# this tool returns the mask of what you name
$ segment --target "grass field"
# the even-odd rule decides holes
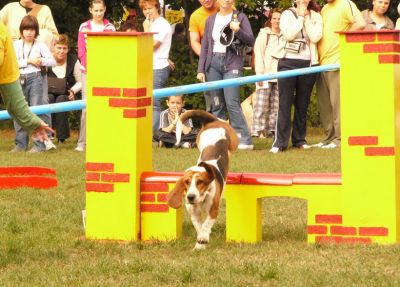
[[[229,244],[225,242],[224,202],[221,207],[221,213],[211,235],[211,241],[206,252],[192,252],[195,240],[194,229],[185,214],[183,239],[166,243],[157,242],[105,243],[85,240],[80,211],[85,208],[84,173],[84,154],[73,151],[76,135],[71,141],[54,151],[42,154],[10,154],[14,133],[7,131],[0,131],[0,159],[2,166],[15,165],[35,165],[56,168],[59,184],[58,188],[47,190],[21,189],[0,191],[0,286],[220,286],[400,286],[400,245],[383,246],[371,245],[310,245],[306,243],[306,224],[307,202],[283,197],[263,200],[263,242],[258,244]],[[233,155],[231,171],[272,172],[286,173],[299,172],[340,172],[340,150],[290,150],[282,154],[272,155],[267,152],[271,144],[270,140],[256,140],[256,151],[237,152]],[[154,170],[181,171],[195,162],[198,155],[197,150],[177,150],[155,149],[153,153]],[[309,143],[318,142],[321,136],[318,131],[310,131]]]

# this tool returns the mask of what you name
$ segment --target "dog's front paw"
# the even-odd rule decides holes
[[[205,250],[207,245],[206,243],[198,243],[198,242],[194,245],[196,246],[192,249],[195,251],[201,250]]]

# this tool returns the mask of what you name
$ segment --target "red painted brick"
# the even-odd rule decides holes
[[[395,154],[395,148],[393,147],[368,147],[366,148],[365,149],[365,156],[394,156]]]
[[[345,35],[346,39],[346,42],[352,43],[357,42],[374,42],[376,41],[376,37],[375,33],[350,33]]]
[[[101,177],[100,173],[95,173],[87,172],[86,175],[86,181],[100,181],[100,175]]]
[[[389,231],[388,228],[382,227],[360,227],[359,230],[359,235],[364,236],[388,236]]]
[[[308,225],[307,228],[307,233],[310,234],[327,234],[328,229],[327,226],[319,225]]]
[[[396,43],[382,43],[378,44],[365,44],[363,47],[364,53],[393,53],[400,52],[400,44]]]
[[[335,224],[342,224],[342,216],[340,215],[316,215],[315,219],[316,223],[320,223]]]
[[[114,164],[112,163],[88,163],[90,162],[86,163],[86,171],[96,171],[113,172],[114,170]]]
[[[142,97],[146,96],[147,93],[146,88],[140,88],[136,89],[132,88],[124,88],[123,91],[123,97]]]
[[[141,194],[140,199],[141,197],[141,202],[155,202],[155,194]]]
[[[168,184],[164,183],[143,183],[142,181],[140,188],[141,192],[168,192]]]
[[[342,243],[343,241],[343,237],[339,236],[317,236],[316,239],[316,243]]]
[[[357,230],[356,227],[352,227],[338,226],[331,226],[330,229],[331,234],[334,235],[355,235],[357,234]]]
[[[351,145],[377,145],[378,143],[378,136],[350,136],[348,139],[348,144]]]
[[[355,244],[370,244],[372,243],[372,239],[371,238],[355,237],[343,237],[343,239],[342,243]]]
[[[115,97],[119,97],[121,92],[121,89],[119,88],[112,88],[98,87],[94,87],[93,86],[92,91],[93,96],[104,96]]]
[[[114,186],[113,184],[95,183],[86,183],[86,191],[89,192],[114,192]]]
[[[146,117],[146,109],[128,110],[128,109],[123,111],[123,117],[126,118],[141,118]]]
[[[378,33],[378,41],[394,41],[396,42],[400,41],[400,33],[398,32],[389,32],[385,31],[385,33]]]
[[[105,182],[129,182],[130,180],[130,175],[128,174],[114,173],[116,174],[107,173],[103,173],[101,176],[101,180]]]
[[[165,193],[160,193],[158,194],[157,195],[157,201],[160,202],[165,202],[169,201],[167,199],[167,194]]]
[[[131,99],[124,99],[114,98],[110,98],[109,101],[109,106],[112,107],[132,108],[149,106],[152,102],[152,98]]]
[[[400,55],[396,54],[390,54],[392,55],[387,54],[389,55],[379,55],[379,63],[382,64],[399,64],[400,62]]]
[[[141,204],[141,212],[168,212],[169,210],[169,206],[166,204]]]

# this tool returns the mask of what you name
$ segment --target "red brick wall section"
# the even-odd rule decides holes
[[[348,142],[349,146],[365,146],[364,151],[365,156],[394,156],[395,154],[395,148],[393,147],[371,147],[371,145],[378,145],[379,140],[378,136],[351,136],[348,138]]]
[[[86,163],[86,192],[103,192],[107,193],[110,192],[114,192],[114,183],[126,183],[130,182],[130,175],[126,173],[114,173],[114,163]]]
[[[148,94],[146,88],[119,88],[97,87],[93,87],[92,92],[93,96],[100,97],[108,97],[109,103],[108,102],[109,107],[114,108],[118,108],[123,110],[123,117],[129,119],[146,117],[146,107],[152,106],[152,97],[143,98]],[[122,92],[122,99],[121,96],[121,90]]]
[[[333,243],[340,244],[338,243],[353,244],[368,244],[373,242],[373,237],[380,236],[388,236],[389,232],[388,228],[384,227],[365,227],[343,226],[342,223],[342,215],[323,214],[319,214],[315,216],[315,220],[316,224],[307,226],[307,233],[310,235],[315,235],[316,243]]]
[[[169,212],[169,207],[167,203],[168,185],[167,183],[161,183],[141,182],[141,212]]]

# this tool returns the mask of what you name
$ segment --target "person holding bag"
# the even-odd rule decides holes
[[[318,65],[318,61],[317,42],[321,39],[323,27],[321,15],[319,13],[319,7],[314,1],[306,0],[296,0],[296,7],[285,10],[281,15],[280,24],[280,28],[284,39],[279,47],[277,55],[279,59],[278,64],[278,71],[284,71],[308,67]],[[292,145],[297,148],[307,149],[311,147],[306,140],[307,111],[310,100],[312,90],[316,80],[316,74],[310,74],[281,79],[278,79],[279,97],[279,106],[275,138],[270,153],[277,153],[284,150],[288,147],[289,138],[291,131]],[[293,127],[291,127],[291,110],[292,102],[295,106],[294,112]]]
[[[81,78],[80,64],[76,56],[69,53],[69,40],[67,35],[61,34],[55,43],[53,56],[56,61],[56,66],[48,69],[47,73],[48,79],[48,83],[49,103],[58,103],[75,100],[76,96],[75,95],[80,92],[82,87]],[[64,143],[70,136],[70,132],[68,118],[68,112],[63,112],[52,114],[52,126],[56,131],[56,136],[58,140],[58,143]]]
[[[255,39],[248,18],[242,13],[234,9],[235,0],[219,0],[220,8],[218,13],[207,18],[201,48],[198,69],[197,79],[202,82],[238,78],[242,75],[243,65],[243,58],[241,49],[246,45],[253,46]],[[226,87],[228,88],[210,91],[210,95],[213,102],[211,113],[220,118],[226,120],[225,106],[227,108],[231,125],[239,136],[240,142],[238,149],[249,150],[253,149],[251,138],[242,109],[240,105],[240,91],[239,87]]]

